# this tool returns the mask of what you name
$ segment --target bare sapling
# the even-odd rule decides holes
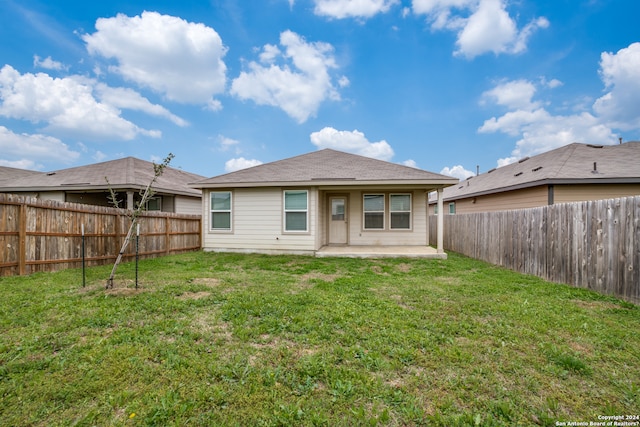
[[[162,174],[173,158],[174,154],[170,153],[160,164],[153,163],[154,171],[154,175],[152,179],[146,187],[144,191],[140,193],[141,197],[140,201],[136,203],[135,208],[126,211],[126,215],[130,218],[131,222],[128,231],[106,284],[106,289],[113,288],[113,281],[118,267],[135,231],[139,216],[145,211],[148,200],[152,198],[155,193],[153,186],[157,180]],[[116,208],[120,209],[120,203],[115,192],[111,187],[106,176],[105,179],[109,187],[110,194],[109,198],[111,202]]]

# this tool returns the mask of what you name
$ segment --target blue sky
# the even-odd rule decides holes
[[[608,144],[640,139],[640,3],[636,0],[311,0],[111,1],[107,2],[0,0],[0,166],[49,171],[131,156],[158,162],[173,152],[172,166],[207,177],[324,148],[338,149],[463,178],[499,166],[573,142]]]

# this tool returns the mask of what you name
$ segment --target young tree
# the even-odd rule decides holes
[[[132,220],[129,229],[106,284],[106,289],[113,288],[113,282],[116,271],[128,246],[138,223],[138,218],[145,209],[147,201],[155,194],[153,186],[159,177],[163,174],[164,170],[175,156],[170,152],[167,157],[159,164],[153,163],[154,171],[154,176],[145,189],[141,194],[141,199],[136,205],[134,209],[127,211],[127,216]],[[110,196],[110,200],[116,208],[120,208],[120,204],[115,192],[111,187],[107,178],[105,179],[109,185]]]

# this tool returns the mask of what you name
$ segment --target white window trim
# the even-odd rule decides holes
[[[413,212],[412,208],[413,204],[413,200],[412,193],[389,193],[389,229],[395,231],[411,231],[413,223]],[[391,197],[396,195],[403,196],[409,196],[409,210],[405,211],[392,211],[391,206]],[[409,228],[393,228],[391,218],[392,213],[409,213]]]
[[[362,198],[362,214],[363,212],[362,221],[362,229],[365,231],[386,231],[387,220],[386,216],[387,202],[386,200],[387,198],[385,193],[363,193]],[[365,211],[365,196],[383,196],[383,211]],[[366,213],[379,213],[382,212],[383,216],[383,223],[382,228],[366,228]]]
[[[223,232],[228,233],[233,231],[233,191],[211,191],[209,194],[209,230],[213,232]],[[213,210],[211,201],[213,194],[217,193],[228,193],[230,198],[230,206],[229,210]],[[213,228],[213,224],[212,217],[214,212],[220,213],[221,212],[229,212],[229,228]]]
[[[283,207],[282,228],[284,233],[302,234],[309,233],[309,190],[290,189],[282,191],[282,206]],[[302,210],[303,209],[286,209],[286,192],[306,192],[306,209]],[[305,230],[287,230],[287,224],[286,217],[288,212],[305,212],[306,216],[305,224],[306,226]]]

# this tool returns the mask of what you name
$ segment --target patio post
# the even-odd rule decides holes
[[[444,253],[443,244],[443,232],[444,224],[443,201],[443,189],[440,187],[437,191],[437,198],[438,196],[437,203],[438,210],[437,219],[437,253],[441,254]]]

